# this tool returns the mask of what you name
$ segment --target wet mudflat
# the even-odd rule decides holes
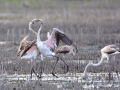
[[[41,0],[29,1],[31,7],[26,8],[22,6],[22,1],[18,2],[16,1],[10,2],[8,0],[4,1],[0,1],[0,8],[0,23],[0,90],[81,90],[79,89],[88,90],[116,90],[120,90],[120,79],[119,81],[115,72],[115,64],[112,57],[110,57],[111,76],[111,80],[112,81],[108,82],[108,71],[109,73],[108,65],[108,61],[104,60],[103,64],[98,67],[89,67],[88,72],[89,81],[82,79],[83,72],[87,64],[92,62],[94,63],[98,63],[101,57],[100,49],[109,44],[114,44],[120,47],[120,16],[119,18],[120,12],[120,0],[103,0],[69,1],[63,0],[63,3],[65,6],[69,17],[72,22],[72,26],[69,22],[59,1],[55,1],[52,3],[47,0],[41,2]],[[29,41],[37,38],[29,31],[28,26],[30,21],[35,18],[39,19],[39,18],[43,19],[44,23],[43,28],[41,32],[41,39],[46,40],[48,30],[51,34],[52,29],[57,27],[61,30],[65,32],[70,39],[77,42],[78,47],[80,50],[75,56],[65,55],[64,60],[69,66],[69,72],[66,72],[66,67],[62,61],[59,61],[56,67],[55,74],[60,78],[56,78],[51,75],[53,65],[57,59],[53,58],[45,58],[43,62],[43,74],[41,79],[36,78],[34,74],[32,79],[30,79],[30,60],[21,60],[17,55],[18,46],[20,41],[27,35],[29,35]],[[40,62],[40,56],[38,56],[36,60],[36,65],[35,69],[38,73],[41,69]],[[120,56],[116,54],[117,69],[120,74]],[[36,33],[39,28],[39,24],[32,26]],[[47,6],[42,6],[45,4]],[[59,45],[63,45],[62,43]]]
[[[0,77],[2,78],[0,83],[1,83],[1,88],[9,88],[11,90],[15,88],[17,89],[19,88],[24,89],[28,88],[26,89],[37,89],[35,90],[44,89],[48,90],[51,89],[56,89],[54,90],[59,89],[57,90],[66,89],[66,90],[73,89],[77,90],[84,89],[82,90],[92,89],[96,89],[100,90],[105,89],[117,89],[119,90],[120,86],[120,84],[119,80],[115,79],[117,78],[115,77],[114,76],[110,83],[109,83],[107,79],[106,81],[106,77],[105,75],[106,73],[101,74],[99,73],[93,73],[88,74],[90,81],[85,80],[81,78],[82,74],[80,73],[72,74],[74,73],[69,73],[65,74],[58,74],[58,77],[60,78],[53,77],[52,75],[48,74],[43,74],[43,77],[40,79],[38,79],[34,74],[32,79],[30,79],[30,75],[16,75],[18,74],[10,75],[1,75]]]

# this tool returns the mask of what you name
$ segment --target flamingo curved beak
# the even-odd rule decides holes
[[[42,19],[40,19],[39,18],[38,23],[41,23],[43,26],[43,22],[44,23]]]
[[[43,20],[41,19],[35,19],[31,21],[31,24],[33,24],[37,22],[37,23],[41,23],[43,26]]]

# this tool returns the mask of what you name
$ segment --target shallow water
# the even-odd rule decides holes
[[[44,74],[43,73],[42,78],[38,79],[33,73],[33,76],[31,80],[30,78],[30,74],[24,75],[20,75],[16,74],[12,75],[8,75],[6,74],[0,75],[0,82],[1,86],[4,82],[4,84],[17,84],[19,81],[19,83],[24,85],[26,83],[32,81],[32,82],[39,81],[41,82],[39,83],[45,84],[43,83],[48,83],[54,85],[59,89],[67,88],[78,87],[84,89],[93,89],[97,88],[95,89],[108,88],[120,88],[120,81],[116,79],[116,76],[114,72],[113,75],[113,80],[111,80],[110,84],[106,78],[106,74],[105,76],[106,73],[88,73],[88,76],[90,81],[80,78],[84,75],[82,73],[78,73],[72,74],[73,73],[68,73],[66,74],[57,74],[58,78],[54,77],[50,74]]]

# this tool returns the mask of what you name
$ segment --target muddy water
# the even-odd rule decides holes
[[[117,88],[120,89],[120,81],[116,78],[116,74],[114,72],[113,74],[113,78],[109,83],[107,79],[106,73],[90,73],[88,74],[89,80],[89,81],[85,79],[82,79],[83,74],[81,73],[69,73],[65,74],[57,74],[58,78],[54,77],[50,74],[44,74],[43,73],[42,78],[38,79],[34,74],[31,80],[29,74],[25,75],[16,75],[18,74],[11,75],[3,74],[5,75],[0,75],[0,85],[15,84],[26,85],[26,83],[30,82],[34,82],[34,83],[38,82],[42,85],[47,84],[45,83],[52,85],[53,85],[57,88],[55,89],[71,89],[75,88],[79,90],[80,89],[99,89],[97,90],[102,89],[113,88],[113,89]],[[51,88],[52,90],[52,87],[48,87]]]

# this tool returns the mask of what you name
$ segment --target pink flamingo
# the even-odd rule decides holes
[[[55,52],[54,54],[55,47],[58,47],[59,43],[60,40],[66,44],[68,45],[72,45],[73,42],[67,37],[65,33],[60,30],[56,28],[54,28],[51,35],[49,35],[48,39],[45,41],[41,41],[40,37],[40,33],[42,26],[41,26],[38,31],[37,36],[37,47],[38,49],[41,54],[41,60],[44,61],[42,60],[46,57],[52,58],[50,57],[56,57],[57,59],[57,60],[53,68],[52,73],[53,76],[58,77],[54,74],[54,70],[57,63],[59,59],[59,58],[65,63],[67,67],[67,71],[68,71],[68,67],[66,63],[63,61],[61,57],[56,56]],[[40,19],[41,20],[35,19],[33,20],[32,21],[33,24],[36,22],[40,23],[44,21]],[[29,30],[30,30],[35,34],[37,33],[30,28]],[[40,76],[42,74],[42,70],[41,72]]]

